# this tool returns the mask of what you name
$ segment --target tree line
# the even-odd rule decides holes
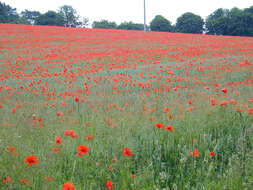
[[[205,33],[208,34],[223,35],[246,36],[253,36],[253,6],[243,9],[236,8],[228,9],[219,8],[209,15],[205,20],[200,16],[190,12],[185,13],[178,17],[174,25],[162,15],[158,15],[152,20],[147,28],[152,31],[173,32],[201,34]],[[58,26],[73,27],[88,27],[89,20],[80,16],[72,6],[66,5],[61,6],[57,11],[49,11],[43,14],[37,11],[25,10],[18,14],[15,8],[0,2],[0,23],[11,23],[22,24],[43,25]],[[127,30],[143,30],[144,25],[140,23],[124,22],[118,25],[114,22],[106,20],[92,22],[92,28],[120,29]]]

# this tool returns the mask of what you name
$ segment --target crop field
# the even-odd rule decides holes
[[[0,24],[0,190],[151,190],[250,190],[253,185],[253,37],[214,36],[172,33],[74,28],[5,24]]]

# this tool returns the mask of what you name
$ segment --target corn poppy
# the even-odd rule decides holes
[[[24,160],[26,161],[28,165],[26,166],[30,166],[34,164],[39,164],[37,157],[38,156],[32,155],[30,156],[29,156]]]

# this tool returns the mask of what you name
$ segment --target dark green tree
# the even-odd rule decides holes
[[[125,22],[121,23],[117,28],[119,29],[128,30],[143,30],[144,28],[144,24],[140,24],[131,22]]]
[[[41,15],[41,13],[37,11],[32,11],[26,10],[21,12],[21,17],[22,19],[26,19],[29,24],[35,24],[35,20]]]
[[[151,21],[150,26],[151,31],[157,31],[168,32],[172,32],[173,30],[173,26],[172,28],[171,22],[162,16],[160,15],[156,15],[158,16],[154,16],[156,17]]]
[[[0,23],[18,23],[19,21],[19,15],[17,13],[16,8],[13,8],[10,6],[0,2]]]
[[[80,19],[80,17],[77,13],[77,12],[72,6],[68,5],[64,5],[60,7],[58,12],[61,17],[63,18],[65,28],[66,27],[77,27],[81,25],[81,23],[79,19]]]
[[[35,20],[35,24],[38,25],[42,25],[59,26],[64,26],[64,22],[63,18],[59,14],[54,11],[50,11],[46,12],[47,13],[41,15]]]
[[[220,8],[216,10],[213,13],[208,16],[205,23],[206,31],[207,34],[226,35],[228,34],[229,18],[229,11],[228,9],[224,9]]]
[[[199,16],[189,12],[188,12],[186,13],[185,13],[178,18],[177,17],[176,26],[176,31],[178,32],[187,33],[202,34],[203,32],[204,20]]]
[[[243,10],[245,24],[247,27],[245,29],[245,35],[248,36],[253,36],[253,6],[249,7],[251,8],[247,8]]]
[[[94,21],[92,25],[92,28],[100,28],[111,29],[115,29],[117,28],[117,24],[115,22],[111,22],[106,20],[103,20],[99,21]]]

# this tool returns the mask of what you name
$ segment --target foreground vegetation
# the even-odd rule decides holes
[[[57,27],[10,25],[2,24],[0,32],[1,51],[0,58],[0,138],[0,189],[124,189],[162,189],[251,189],[253,173],[253,117],[253,88],[252,67],[253,55],[252,38],[207,36],[199,35],[133,32],[112,30],[72,29]]]

